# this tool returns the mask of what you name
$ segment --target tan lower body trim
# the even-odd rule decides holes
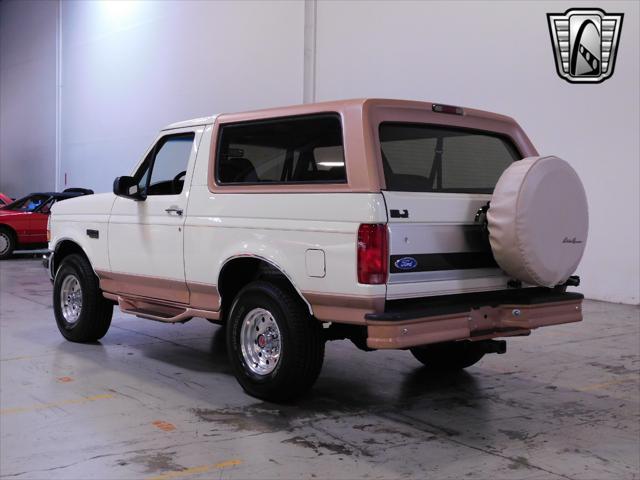
[[[135,299],[139,302],[144,298],[150,303],[175,305],[181,308],[188,308],[210,312],[218,312],[220,308],[220,296],[216,285],[194,282],[187,282],[150,276],[128,274],[116,272],[96,271],[100,281],[100,289],[113,295],[113,299]],[[365,325],[365,314],[383,312],[385,301],[384,296],[367,297],[313,292],[301,292],[311,306],[315,316],[318,320]]]
[[[186,283],[182,281],[150,276],[129,274],[116,272],[96,271],[100,281],[100,287],[103,291],[116,293],[124,295],[132,295],[150,298],[161,299],[174,303],[185,304],[189,304],[189,293]]]
[[[191,307],[201,309],[218,311],[220,307],[220,296],[216,285],[207,284],[198,282],[187,282],[187,287],[190,293],[190,298],[189,303]]]
[[[533,329],[545,326],[582,321],[581,299],[576,301],[560,302],[532,305],[504,305],[497,307],[484,307],[467,312],[401,321],[367,321],[368,338],[367,347],[378,349],[400,349],[442,342],[468,339],[473,340],[527,334]],[[514,310],[518,310],[519,314],[514,316]]]
[[[194,317],[199,317],[211,320],[220,320],[220,312],[200,309],[178,304],[173,304],[169,302],[163,302],[159,300],[133,296],[124,296],[107,292],[103,292],[104,297],[117,302],[122,312],[140,317],[167,323],[174,323],[185,322]]]
[[[183,321],[192,317],[202,317],[214,320],[219,319],[219,309],[220,297],[216,286],[197,282],[186,282],[149,276],[127,274],[115,272],[97,271],[100,282],[100,287],[103,291],[105,297],[118,302],[123,312],[146,318],[173,323]]]
[[[364,325],[366,322],[364,316],[368,313],[376,313],[384,311],[385,300],[384,296],[375,297],[351,296],[313,292],[301,292],[311,306],[315,317],[320,321],[335,322]]]

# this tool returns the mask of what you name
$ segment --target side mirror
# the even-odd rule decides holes
[[[132,199],[138,201],[146,200],[146,196],[140,190],[137,181],[133,177],[127,176],[123,176],[115,178],[113,186],[113,193],[118,196]]]

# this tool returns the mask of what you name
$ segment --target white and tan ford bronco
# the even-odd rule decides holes
[[[50,219],[49,270],[54,283],[53,303],[58,329],[70,342],[95,342],[108,332],[115,303],[123,312],[162,322],[183,323],[197,316],[225,325],[229,358],[240,385],[252,396],[275,401],[287,400],[311,388],[320,373],[326,340],[349,339],[360,349],[408,349],[419,362],[434,370],[461,369],[476,363],[486,353],[504,353],[506,341],[495,338],[528,335],[534,328],[582,320],[582,295],[565,291],[579,282],[573,275],[584,252],[588,226],[586,197],[581,182],[569,164],[554,156],[540,156],[519,125],[509,117],[472,109],[412,101],[369,99],[321,103],[209,117],[173,124],[163,130],[130,175],[115,179],[113,192],[77,198],[54,205]]]

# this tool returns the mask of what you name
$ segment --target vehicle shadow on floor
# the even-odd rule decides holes
[[[81,345],[61,342],[60,351],[140,380],[147,393],[170,388],[189,398],[181,401],[182,408],[194,426],[208,434],[219,435],[224,431],[230,436],[280,432],[289,436],[280,442],[306,447],[313,454],[349,453],[363,461],[376,457],[389,446],[420,445],[435,439],[471,445],[473,449],[496,443],[504,446],[508,468],[528,469],[529,449],[553,445],[559,458],[571,454],[573,460],[598,467],[596,460],[583,458],[578,450],[563,450],[574,444],[563,436],[565,429],[577,435],[587,435],[584,429],[605,417],[620,401],[600,395],[597,391],[580,393],[570,389],[557,387],[516,372],[496,372],[490,361],[464,371],[437,374],[416,363],[407,352],[360,352],[346,342],[336,342],[328,348],[324,369],[312,391],[293,401],[277,404],[248,397],[241,389],[233,377],[226,353],[224,329],[217,327],[207,335],[199,328],[192,331],[202,333],[201,342],[186,333],[181,344],[178,338],[135,344],[142,338],[131,335],[131,343],[124,345],[109,344]],[[116,387],[126,395],[132,394],[125,385]],[[69,362],[67,357],[54,363]],[[345,432],[352,436],[343,441]],[[624,439],[632,438],[628,431]]]
[[[403,359],[405,352],[383,353],[399,359],[389,370],[379,368],[380,360],[369,362],[383,352],[361,352],[348,342],[335,347],[327,348],[324,367],[313,389],[301,397],[282,405],[300,412],[324,410],[349,411],[394,405],[398,406],[426,400],[431,396],[465,398],[477,397],[479,386],[472,373],[464,372],[435,373],[423,366],[408,366]],[[165,365],[167,372],[180,372],[185,375],[191,375],[214,395],[221,382],[235,384],[231,366],[228,360],[224,327],[214,326],[210,336],[194,343],[193,339],[163,339],[151,337],[149,342],[109,344],[107,336],[104,341],[84,345],[62,342],[59,346],[61,352],[84,357],[100,364],[109,364],[109,368],[121,368],[137,356]],[[124,350],[114,360],[113,349],[115,345]],[[127,369],[130,376],[147,370]],[[165,370],[156,366],[153,371]]]
[[[233,375],[227,356],[225,337],[225,328],[218,326],[212,326],[213,331],[209,339],[205,336],[195,339],[160,339],[156,342],[143,343],[128,347],[136,350],[142,355],[151,360],[162,362],[176,368],[196,372],[205,372],[215,374]]]

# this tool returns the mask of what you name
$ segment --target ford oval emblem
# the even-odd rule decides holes
[[[418,263],[416,259],[412,257],[402,257],[394,262],[394,264],[398,269],[403,270],[410,270],[415,269]]]

